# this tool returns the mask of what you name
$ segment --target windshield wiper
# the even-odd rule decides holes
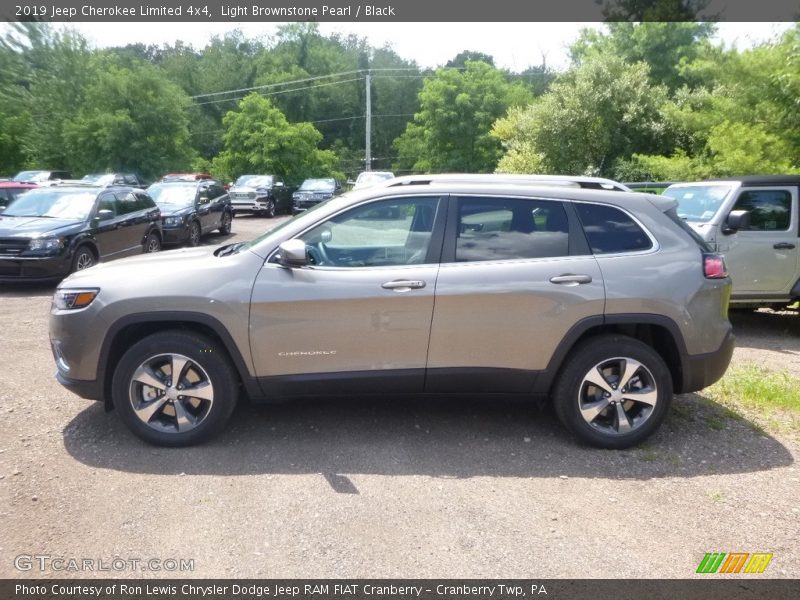
[[[216,253],[217,256],[226,256],[238,252],[241,247],[245,245],[245,242],[236,243],[221,247]]]

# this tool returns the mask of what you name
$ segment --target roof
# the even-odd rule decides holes
[[[37,183],[24,181],[25,182],[20,182],[8,180],[0,181],[0,188],[24,188],[33,189],[39,187]]]
[[[784,175],[755,175],[736,177],[725,177],[705,180],[704,182],[719,181],[741,182],[741,183],[753,186],[762,186],[782,184],[796,185],[800,185],[800,174],[786,174]]]
[[[456,183],[473,184],[499,184],[532,185],[536,186],[547,185],[578,187],[589,189],[599,189],[623,191],[630,191],[625,185],[610,179],[598,177],[566,175],[516,174],[473,174],[452,173],[448,174],[416,175],[398,177],[387,181],[385,185],[393,187],[397,186],[431,184],[451,184]]]

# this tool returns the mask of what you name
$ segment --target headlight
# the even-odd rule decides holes
[[[60,238],[35,238],[30,241],[28,248],[28,250],[35,251],[54,251],[63,248],[63,240]]]
[[[164,218],[163,223],[166,226],[178,226],[182,224],[183,218],[179,216],[170,216]]]
[[[53,304],[55,308],[62,310],[73,310],[87,307],[95,298],[100,290],[96,288],[89,288],[85,289],[57,289],[53,298]]]

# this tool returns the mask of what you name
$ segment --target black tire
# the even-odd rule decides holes
[[[76,251],[73,257],[70,273],[86,269],[97,264],[97,259],[95,255],[89,247],[84,245],[79,247]]]
[[[124,354],[115,368],[112,380],[112,401],[124,423],[133,433],[148,443],[161,446],[178,447],[193,445],[207,440],[221,432],[232,414],[236,404],[238,389],[236,373],[223,348],[206,337],[195,333],[172,330],[153,334],[136,343]],[[184,363],[177,382],[171,381],[173,368]],[[164,387],[148,386],[142,379]],[[193,397],[193,389],[198,395]]]
[[[161,240],[158,234],[154,232],[150,232],[147,237],[144,244],[143,251],[145,253],[151,253],[160,251],[162,247]]]
[[[274,218],[276,215],[276,208],[275,199],[270,198],[267,203],[267,207],[265,208],[264,213],[267,218]]]
[[[565,362],[554,387],[553,401],[557,415],[566,428],[583,442],[600,448],[621,449],[636,445],[654,433],[666,416],[673,394],[671,374],[662,357],[653,349],[641,341],[622,335],[602,335],[587,340],[575,348]]]
[[[191,247],[195,247],[200,245],[201,239],[201,229],[199,223],[194,219],[189,225],[187,244]]]
[[[232,215],[229,211],[224,211],[221,218],[221,223],[218,229],[219,233],[223,235],[227,235],[231,233],[232,225]]]

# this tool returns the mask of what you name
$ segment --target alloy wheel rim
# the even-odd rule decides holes
[[[94,260],[92,256],[88,252],[84,252],[79,255],[76,264],[76,270],[82,270],[90,267],[94,265]]]
[[[658,389],[655,379],[649,369],[640,362],[628,357],[616,357],[599,362],[587,372],[580,384],[577,398],[579,411],[585,422],[593,428],[607,435],[614,436],[626,435],[643,426],[652,416],[658,400]]]
[[[158,241],[155,237],[151,237],[151,238],[148,243],[148,246],[147,251],[150,252],[154,252],[158,251],[159,247],[159,245]]]
[[[199,228],[195,222],[191,227],[190,231],[190,235],[191,241],[193,245],[198,245],[200,237]]]
[[[153,356],[143,361],[133,374],[129,388],[129,400],[134,413],[142,423],[155,430],[166,433],[184,433],[197,427],[207,418],[214,401],[214,390],[212,382],[204,368],[195,361],[181,354],[170,353]]]

